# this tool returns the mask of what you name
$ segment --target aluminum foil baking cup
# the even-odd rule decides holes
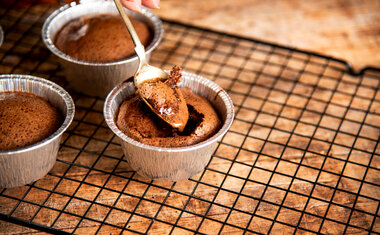
[[[0,188],[6,188],[20,186],[36,181],[48,173],[55,163],[61,138],[63,133],[69,126],[73,119],[75,110],[74,103],[71,97],[63,88],[52,82],[45,79],[27,75],[0,75],[0,92],[9,91],[21,91],[33,93],[49,101],[54,106],[58,108],[64,118],[62,125],[52,135],[37,143],[24,147],[12,150],[0,151]]]
[[[133,82],[125,82],[120,84],[112,90],[106,99],[104,106],[104,114],[106,122],[110,128],[120,139],[121,146],[126,159],[133,170],[142,175],[151,179],[177,181],[189,178],[203,170],[209,161],[214,150],[218,139],[222,137],[228,130],[233,122],[234,114],[234,107],[232,101],[226,92],[219,86],[210,80],[194,74],[184,72],[179,87],[188,87],[195,93],[204,97],[209,100],[217,111],[221,119],[223,124],[221,128],[215,135],[204,141],[194,145],[183,147],[166,148],[147,145],[137,141],[129,137],[119,130],[115,123],[115,114],[123,100],[135,94],[135,88]]]
[[[99,63],[95,62],[89,62],[78,60],[69,56],[56,48],[53,42],[53,38],[58,31],[71,20],[84,16],[88,16],[102,14],[112,14],[117,15],[119,14],[113,1],[89,1],[78,4],[73,2],[68,5],[63,6],[55,11],[46,19],[42,28],[42,39],[48,49],[58,57],[66,78],[71,88],[79,92],[89,95],[105,98],[107,95],[116,85],[134,75],[138,67],[139,61],[137,55],[131,57],[120,61]],[[146,23],[150,27],[153,34],[152,42],[146,47],[146,57],[149,62],[151,52],[153,51],[162,39],[163,30],[162,21],[154,14],[146,8],[142,7],[142,13],[137,13],[127,10],[127,13],[131,16]]]

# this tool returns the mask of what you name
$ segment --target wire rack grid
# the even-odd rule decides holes
[[[168,69],[173,65],[180,65],[187,71],[202,75],[217,83],[229,93],[235,105],[236,118],[228,133],[220,140],[209,163],[203,172],[190,179],[174,183],[147,180],[133,172],[124,159],[119,143],[104,121],[102,113],[103,100],[71,92],[76,104],[76,114],[73,123],[64,135],[56,164],[46,176],[30,185],[0,190],[0,230],[6,233],[43,232],[58,233],[96,233],[103,234],[128,232],[139,233],[175,234],[256,233],[376,233],[380,232],[379,212],[380,192],[379,178],[380,158],[379,138],[380,128],[380,72],[368,68],[357,76],[350,75],[350,69],[345,62],[321,55],[172,22],[164,21],[165,37],[150,59],[154,65]],[[68,87],[56,59],[44,46],[40,38],[41,26],[54,7],[46,5],[25,5],[21,7],[16,1],[12,6],[0,7],[0,22],[5,32],[5,40],[0,49],[0,73],[29,74],[46,78],[66,87]]]

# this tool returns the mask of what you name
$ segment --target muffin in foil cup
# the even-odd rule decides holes
[[[136,54],[126,59],[113,62],[89,62],[76,59],[60,51],[53,43],[54,37],[58,31],[70,21],[79,17],[106,14],[118,15],[119,14],[113,1],[101,1],[84,1],[79,4],[72,2],[69,4],[61,7],[55,11],[46,19],[42,28],[42,39],[47,48],[58,57],[65,76],[71,88],[79,92],[89,95],[105,98],[110,91],[118,84],[128,78],[134,75],[138,67],[139,61]],[[127,12],[130,16],[147,24],[153,34],[152,40],[146,48],[146,57],[149,62],[151,53],[157,46],[162,39],[163,31],[162,21],[154,14],[146,8],[142,7],[142,13],[137,13],[127,10]]]
[[[219,131],[208,139],[197,144],[184,147],[157,147],[141,143],[129,137],[118,128],[115,122],[115,115],[117,115],[117,111],[123,101],[127,98],[135,94],[135,88],[132,82],[125,82],[120,84],[112,90],[106,99],[103,112],[105,117],[106,122],[112,131],[119,137],[122,149],[126,159],[134,171],[141,175],[154,180],[177,181],[187,179],[203,171],[209,161],[216,146],[217,142],[229,129],[234,119],[234,107],[232,101],[226,92],[219,86],[213,82],[200,76],[190,73],[184,72],[178,87],[189,87],[193,92],[207,99],[213,106],[218,113],[222,121],[222,125]]]
[[[44,139],[34,144],[11,150],[0,150],[0,188],[5,188],[21,186],[35,181],[41,178],[48,173],[55,163],[62,135],[71,123],[74,117],[75,108],[74,103],[71,97],[63,88],[52,82],[42,78],[26,75],[0,75],[0,92],[13,91],[20,91],[33,93],[46,100],[59,110],[63,118],[63,122],[59,128],[51,135]]]

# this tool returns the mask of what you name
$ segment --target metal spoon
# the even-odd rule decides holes
[[[146,60],[145,49],[140,40],[120,1],[121,0],[114,0],[117,8],[128,30],[135,45],[135,50],[139,60],[139,66],[134,77],[134,83],[137,89],[137,92],[151,110],[163,120],[173,127],[178,129],[181,133],[183,131],[188,120],[188,112],[186,104],[182,94],[178,88],[169,87],[163,83],[169,76],[166,72],[159,68],[149,65]],[[144,87],[144,89],[148,87],[150,91],[139,92],[139,88],[143,88],[142,84],[149,85]],[[166,102],[166,100],[174,100],[177,102]]]

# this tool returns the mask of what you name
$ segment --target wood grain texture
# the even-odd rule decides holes
[[[356,70],[368,65],[380,67],[380,1],[376,0],[318,0],[314,1],[292,0],[271,0],[267,1],[253,0],[238,0],[234,1],[228,0],[190,0],[186,1],[170,0],[161,0],[160,9],[155,11],[160,17],[230,33],[277,43],[297,48],[309,50],[344,59],[352,63]]]
[[[152,56],[153,65],[169,68],[174,64],[181,64],[186,71],[203,75],[226,89],[234,102],[236,118],[228,133],[219,143],[216,150],[205,171],[188,180],[181,181],[176,184],[149,180],[136,174],[123,157],[123,153],[113,134],[104,122],[102,111],[104,101],[90,97],[73,94],[76,104],[75,119],[63,138],[57,161],[50,173],[33,185],[4,190],[0,188],[0,213],[24,220],[78,234],[93,234],[99,229],[99,234],[120,233],[125,225],[125,233],[136,232],[155,234],[190,234],[194,231],[210,234],[241,234],[245,231],[265,233],[279,233],[368,234],[370,230],[375,233],[380,233],[379,213],[380,191],[379,181],[380,161],[380,148],[378,144],[380,132],[380,74],[355,77],[344,73],[344,66],[334,61],[284,49],[274,48],[257,42],[247,41],[173,24],[165,23],[165,38]],[[38,17],[48,6],[33,6],[23,20],[18,21],[19,10],[12,10],[0,19],[0,24],[16,22],[12,28],[7,25],[8,35],[0,51],[0,71],[30,73],[59,81],[64,85],[64,78],[55,57],[51,56],[40,40],[40,28],[44,19],[30,27],[29,21]],[[37,231],[0,221],[0,231],[5,234],[32,233]],[[27,31],[28,43],[19,43],[18,38],[23,38],[24,28],[31,28],[34,35]]]

